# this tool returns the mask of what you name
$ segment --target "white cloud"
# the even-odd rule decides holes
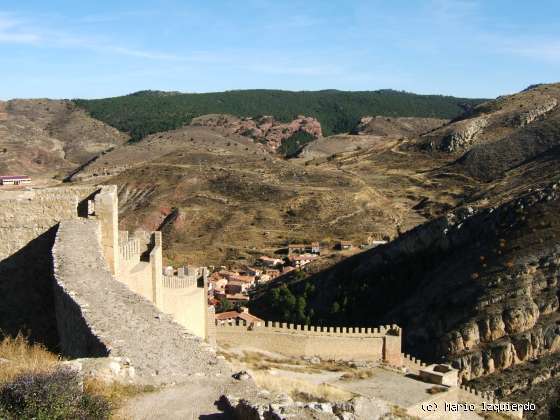
[[[94,51],[100,53],[121,55],[148,59],[152,60],[173,61],[196,61],[197,55],[193,55],[193,57],[185,57],[164,52],[147,50],[120,45],[109,40],[98,37],[84,37],[72,33],[57,31],[33,21],[17,18],[10,14],[0,12],[0,43],[9,44],[26,44],[46,48],[70,48]]]
[[[23,44],[38,44],[41,40],[40,35],[24,27],[24,21],[13,17],[12,15],[4,13],[0,13],[0,43]]]
[[[534,39],[532,40],[522,40],[505,42],[498,48],[503,52],[519,56],[540,60],[547,61],[560,62],[560,40],[544,40]]]

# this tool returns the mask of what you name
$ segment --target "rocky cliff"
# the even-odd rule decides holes
[[[461,378],[470,379],[560,350],[560,329],[558,325],[558,278],[560,274],[560,248],[558,241],[560,226],[555,216],[560,208],[560,183],[554,183],[499,206],[481,210],[465,207],[413,230],[386,246],[357,255],[310,279],[291,286],[296,294],[308,288],[307,283],[316,283],[315,292],[307,297],[315,320],[341,323],[393,322],[402,326],[405,333],[405,350],[426,360],[448,360],[461,370]],[[254,309],[272,317],[256,301]]]
[[[394,151],[404,153],[419,147],[426,153],[438,157],[467,148],[456,160],[430,171],[427,180],[461,179],[462,185],[477,185],[476,189],[467,192],[452,210],[401,235],[389,244],[353,256],[307,279],[295,281],[287,286],[296,298],[303,297],[306,302],[304,312],[312,321],[348,325],[358,323],[397,323],[403,328],[406,351],[427,361],[447,360],[460,369],[462,380],[469,380],[520,366],[529,361],[557,353],[560,349],[559,279],[560,275],[560,225],[557,215],[560,208],[560,116],[556,105],[560,85],[542,85],[532,90],[481,105],[474,112]],[[282,316],[269,306],[271,291],[258,296],[252,311],[271,320]],[[426,148],[426,139],[439,140]],[[442,154],[446,144],[455,145]],[[442,146],[437,152],[431,146]]]
[[[462,153],[475,145],[489,143],[508,137],[534,122],[544,119],[552,112],[558,108],[558,102],[560,98],[560,85],[555,84],[551,85],[543,85],[512,95],[501,97],[494,101],[486,102],[477,106],[471,111],[438,129],[424,135],[418,140],[418,144],[429,150],[437,150],[452,153]]]

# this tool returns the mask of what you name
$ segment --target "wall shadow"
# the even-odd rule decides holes
[[[0,261],[0,339],[4,336],[14,336],[21,332],[27,336],[30,342],[44,344],[49,350],[57,352],[59,341],[56,323],[53,289],[54,280],[52,250],[58,226],[54,226],[50,229],[7,258]]]

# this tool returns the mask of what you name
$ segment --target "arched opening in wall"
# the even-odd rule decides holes
[[[78,217],[86,218],[94,212],[94,209],[90,208],[90,202],[94,201],[95,194],[96,196],[101,190],[99,189],[94,192],[84,199],[78,203],[77,209],[77,213]]]

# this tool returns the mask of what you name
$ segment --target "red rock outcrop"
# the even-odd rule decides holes
[[[245,117],[247,118],[241,118],[230,115],[220,114],[209,114],[192,119],[191,125],[225,129],[228,132],[250,137],[254,140],[265,144],[270,150],[275,151],[280,147],[282,141],[301,131],[306,132],[317,138],[322,137],[322,131],[320,122],[314,118],[300,115],[290,122],[281,122],[277,120],[272,116],[264,116],[257,118]]]

